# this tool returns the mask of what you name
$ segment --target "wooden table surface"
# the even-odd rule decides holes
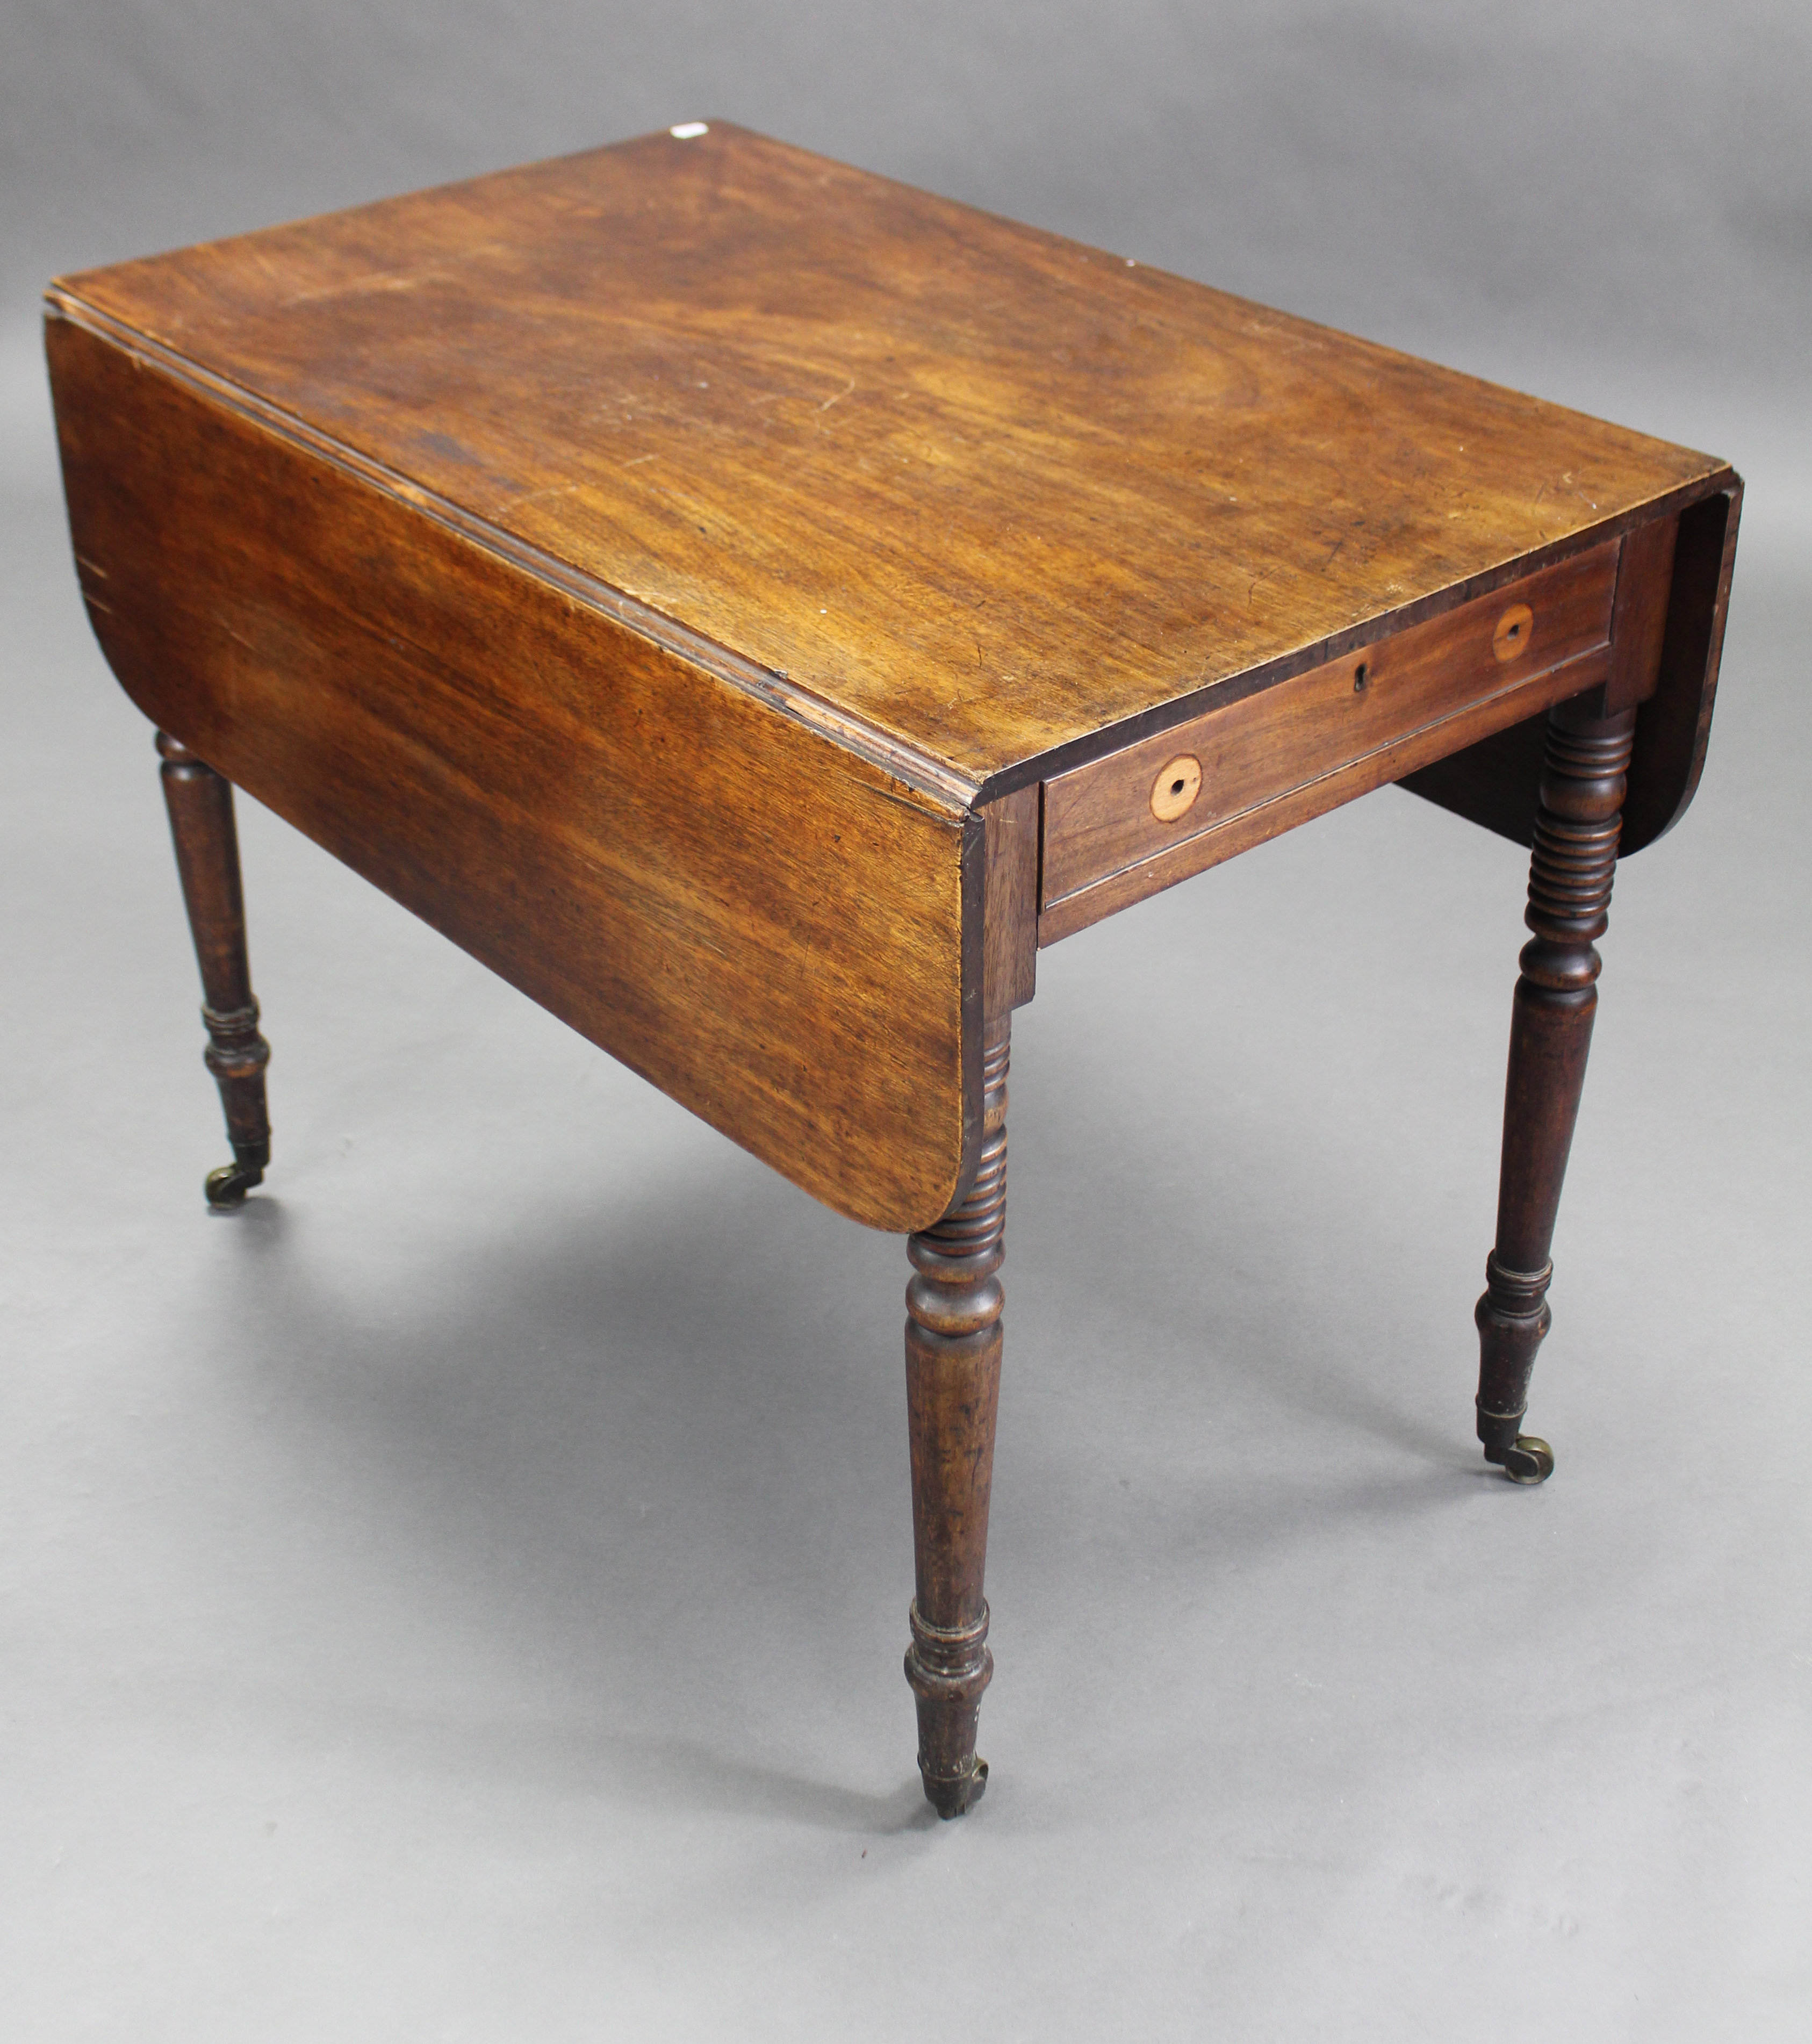
[[[67,295],[379,467],[399,490],[446,506],[786,681],[801,710],[974,795],[1034,778],[1056,754],[1237,675],[1245,675],[1699,494],[1725,464],[728,126],[690,140],[656,136],[70,279]]]
[[[1372,740],[1372,766],[1229,835],[1114,878],[1145,851],[1069,848],[1090,890],[1038,900],[1039,813],[1010,797],[1256,694],[1275,723],[1329,713],[1313,678],[1355,647],[1379,645],[1736,488],[1723,463],[716,123],[68,279],[51,290],[48,336],[77,555],[98,632],[127,689],[165,728],[596,1040],[843,1212],[903,1229],[941,1212],[973,1166],[980,1116],[980,1011],[1030,990],[1030,945],[1487,732],[1489,717],[1407,754]],[[1694,567],[1706,624],[1639,736],[1631,816],[1652,836],[1685,801],[1702,752],[1728,539],[1722,518]],[[1487,821],[1533,805],[1534,757],[1435,793]]]

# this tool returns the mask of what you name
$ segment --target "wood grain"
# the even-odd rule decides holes
[[[939,802],[757,697],[624,627],[287,438],[221,406],[71,322],[52,321],[48,336],[75,547],[94,624],[114,670],[141,709],[198,755],[596,1043],[841,1212],[898,1232],[935,1220],[960,1195],[979,1151],[983,828],[979,817]]]
[[[54,301],[68,313],[134,336],[366,463],[424,513],[486,532],[705,664],[777,690],[839,739],[993,794],[1122,744],[1229,678],[1312,667],[1384,627],[1481,591],[1729,482],[1722,463],[718,124],[693,141],[654,137],[69,279]]]
[[[1458,731],[1517,721],[1530,708],[1587,685],[1584,659],[1609,646],[1620,543],[1613,542],[1267,690],[1243,697],[1125,750],[1045,784],[1041,941],[1047,943],[1106,912],[1291,824],[1398,775],[1405,761],[1451,749]],[[1180,755],[1200,763],[1202,793],[1183,813],[1167,819],[1153,808],[1152,778]]]
[[[1250,717],[1293,726],[1295,683],[1677,514],[1680,538],[1656,688],[1638,724],[1629,809],[1631,840],[1684,804],[1702,755],[1723,606],[1692,595],[1737,486],[1725,465],[717,124],[690,142],[662,136],[77,277],[52,288],[47,331],[80,571],[97,632],[130,694],[167,729],[591,1037],[843,1212],[910,1231],[959,1200],[979,1156],[983,1020],[1030,997],[1025,819],[1041,782],[1268,690]],[[1482,734],[1502,720],[1498,699],[1383,746],[1052,904],[1041,941]]]
[[[1612,716],[1652,699],[1658,685],[1679,528],[1678,515],[1649,521],[1626,534],[1621,549],[1612,627],[1613,657],[1600,707],[1603,715]]]
[[[984,924],[984,1016],[991,1020],[1032,1001],[1035,992],[1040,859],[1041,791],[1034,785],[997,798],[983,810],[985,836]]]

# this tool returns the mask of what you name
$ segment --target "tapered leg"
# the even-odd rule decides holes
[[[264,1074],[271,1051],[258,1028],[259,1009],[250,983],[240,874],[231,783],[169,736],[160,732],[156,740],[181,882],[205,991],[202,1015],[210,1041],[204,1059],[218,1083],[235,1162],[210,1172],[205,1184],[209,1205],[219,1211],[240,1206],[249,1189],[261,1182],[271,1153]]]
[[[1595,1011],[1600,960],[1594,943],[1606,929],[1635,712],[1595,717],[1590,696],[1551,711],[1533,843],[1526,921],[1534,936],[1522,951],[1513,1009],[1496,1239],[1475,1317],[1482,1342],[1477,1427],[1486,1457],[1519,1483],[1541,1482],[1554,1466],[1547,1443],[1520,1432],[1535,1356],[1549,1325],[1550,1247],[1583,1086]]]
[[[908,1253],[916,1274],[909,1284],[905,1338],[915,1541],[916,1585],[905,1673],[917,1699],[920,1768],[927,1797],[943,1819],[960,1816],[982,1796],[988,1769],[975,1753],[979,1703],[993,1673],[983,1580],[1002,1341],[1002,1289],[997,1275],[1003,1258],[1009,1023],[1006,1016],[988,1025],[984,1046],[984,1140],[976,1180],[964,1201],[932,1228],[908,1238]]]

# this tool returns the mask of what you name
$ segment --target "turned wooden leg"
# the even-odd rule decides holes
[[[905,1673],[917,1699],[920,1767],[926,1796],[943,1819],[962,1815],[984,1792],[988,1767],[975,1753],[979,1700],[993,1674],[983,1581],[1002,1342],[1002,1289],[996,1274],[1003,1259],[1009,1020],[989,1024],[984,1039],[984,1139],[976,1180],[964,1201],[933,1228],[908,1238],[908,1254],[916,1272],[907,1289],[905,1339],[914,1526],[916,1585]]]
[[[249,1189],[261,1182],[271,1151],[264,1074],[271,1051],[258,1028],[259,1008],[251,988],[232,784],[171,736],[160,731],[156,741],[181,882],[200,967],[204,993],[202,1016],[210,1040],[204,1059],[218,1083],[235,1162],[210,1172],[205,1183],[209,1205],[223,1212],[241,1205]]]
[[[1519,1483],[1538,1483],[1552,1472],[1552,1454],[1545,1441],[1520,1432],[1535,1355],[1549,1327],[1550,1248],[1587,1062],[1601,962],[1594,942],[1606,928],[1636,713],[1595,717],[1595,694],[1557,706],[1550,713],[1525,918],[1534,936],[1522,951],[1514,1000],[1495,1247],[1487,1261],[1487,1288],[1475,1310],[1482,1346],[1477,1427],[1486,1457]]]

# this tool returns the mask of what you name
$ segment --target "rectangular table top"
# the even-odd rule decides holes
[[[879,1228],[922,1228],[963,1197],[981,1156],[984,1030],[1032,996],[1037,947],[1386,779],[1526,837],[1546,705],[1598,686],[1641,705],[1625,806],[1626,846],[1658,835],[1689,801],[1705,751],[1741,486],[1725,465],[723,125],[676,132],[71,278],[49,290],[46,335],[78,575],[100,644],[129,696],[161,728],[602,1047],[837,1210]]]
[[[484,540],[941,797],[960,803],[1035,778],[1118,729],[1130,737],[1229,678],[1306,666],[1341,640],[1611,535],[1728,477],[1724,463],[715,122],[700,135],[655,136],[69,279],[52,290],[53,306],[196,376],[425,512]]]

